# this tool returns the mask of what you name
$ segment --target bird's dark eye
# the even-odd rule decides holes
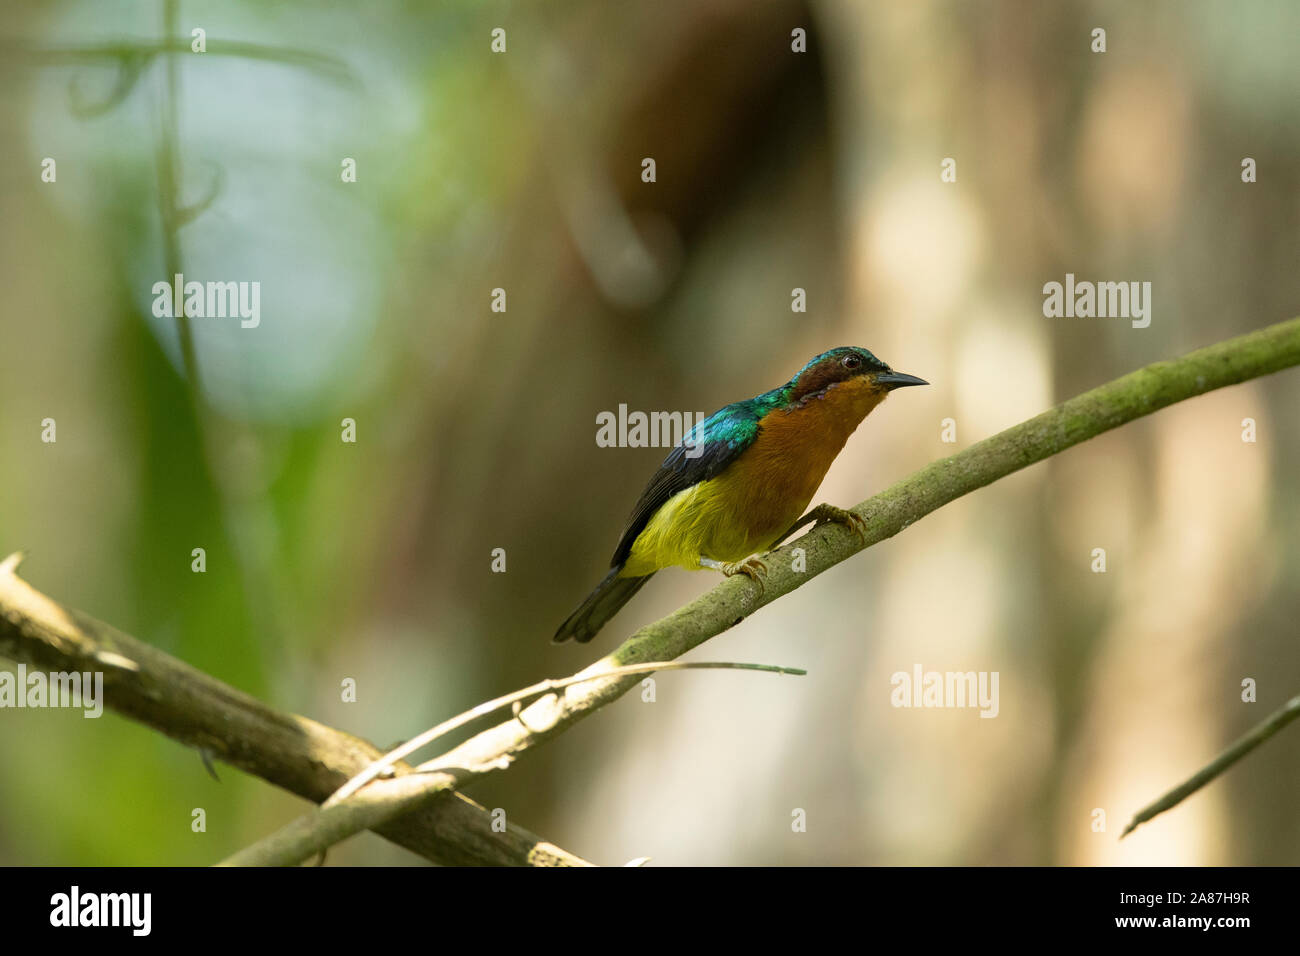
[[[862,360],[859,356],[852,354],[848,354],[842,360],[842,365],[845,369],[852,370],[858,369],[862,364]]]

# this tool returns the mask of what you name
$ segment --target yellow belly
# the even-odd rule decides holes
[[[804,514],[823,478],[857,424],[884,397],[862,389],[832,389],[825,400],[790,410],[774,411],[763,419],[761,433],[754,443],[719,475],[676,494],[657,510],[633,544],[621,576],[642,576],[674,565],[693,570],[700,570],[700,556],[723,562],[738,562],[753,554],[769,550],[786,530]]]
[[[753,554],[769,550],[779,536],[801,516],[811,499],[811,494],[792,499],[762,493],[762,489],[745,488],[725,474],[678,493],[659,509],[635,541],[622,573],[626,576],[642,576],[674,564],[697,571],[700,557],[726,562],[737,562]]]

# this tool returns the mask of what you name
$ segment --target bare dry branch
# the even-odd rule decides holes
[[[321,802],[352,777],[384,755],[368,742],[303,717],[279,712],[168,655],[78,611],[60,605],[17,576],[20,553],[0,561],[0,656],[52,671],[103,671],[106,705],[185,744],[208,751],[225,762],[314,802]],[[461,794],[444,794],[423,810],[376,829],[381,835],[433,861],[448,864],[545,865],[591,865],[518,826],[508,825],[505,832],[493,832],[490,814]],[[409,766],[399,765],[393,783],[411,775]]]

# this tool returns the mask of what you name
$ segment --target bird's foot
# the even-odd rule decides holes
[[[752,556],[740,562],[723,564],[720,570],[725,576],[729,577],[739,574],[749,577],[757,587],[759,596],[762,596],[764,589],[763,577],[767,574],[768,569],[765,563],[758,556]]]
[[[720,571],[725,576],[730,577],[740,574],[747,576],[755,583],[761,597],[764,587],[763,578],[767,573],[768,569],[766,563],[757,556],[752,556],[742,561],[733,563],[727,562],[720,562],[704,557],[699,558],[701,566]]]
[[[867,537],[867,520],[855,512],[824,503],[817,506],[806,516],[815,520],[814,528],[830,523],[837,523],[845,526],[854,533],[861,543],[865,544]]]

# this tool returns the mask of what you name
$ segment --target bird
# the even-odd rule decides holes
[[[744,401],[729,404],[698,423],[668,455],[640,495],[612,558],[608,574],[556,630],[552,642],[589,642],[657,571],[676,565],[690,570],[712,569],[727,575],[746,574],[761,587],[766,567],[759,556],[808,523],[839,522],[863,535],[866,523],[855,513],[825,503],[803,515],[829,468],[859,424],[896,388],[930,384],[915,376],[895,371],[865,348],[849,346],[831,349],[813,358],[785,384]]]

